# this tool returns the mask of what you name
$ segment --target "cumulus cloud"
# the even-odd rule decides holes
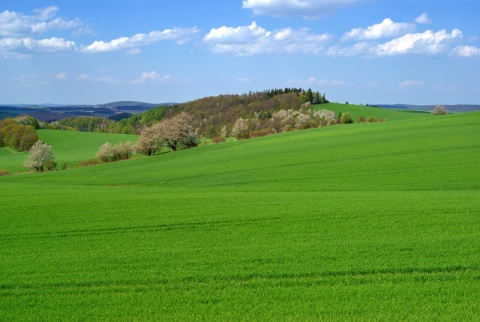
[[[66,40],[62,38],[53,37],[53,38],[42,39],[38,40],[31,38],[6,38],[0,39],[0,53],[7,57],[12,56],[19,57],[29,55],[36,52],[43,52],[52,53],[70,51],[76,48],[75,42]]]
[[[397,23],[393,22],[390,18],[385,18],[381,23],[370,26],[366,28],[356,28],[344,34],[342,39],[345,40],[353,39],[364,40],[370,40],[384,38],[394,37],[405,34],[414,30],[416,26],[412,23]]]
[[[17,12],[6,10],[0,13],[0,36],[19,37],[23,37],[32,36],[32,35],[46,32],[50,30],[55,30],[74,29],[80,27],[82,24],[79,19],[67,20],[60,18],[54,18],[59,9],[55,6],[51,6],[43,9],[36,9],[32,15],[27,15]]]
[[[214,53],[232,53],[243,56],[250,55],[274,53],[290,53],[317,54],[321,52],[324,44],[331,40],[332,36],[328,34],[316,34],[305,28],[295,30],[291,28],[278,29],[273,31],[269,31],[252,22],[250,26],[230,27],[225,26],[212,29],[202,40],[208,44]]]
[[[165,83],[173,81],[173,77],[170,75],[161,76],[160,74],[155,71],[151,71],[153,72],[144,72],[136,79],[131,82],[133,84],[143,84],[147,82],[152,81],[160,83]]]
[[[432,22],[430,18],[428,17],[427,13],[423,13],[418,17],[416,18],[415,22],[419,24],[431,24]]]
[[[81,48],[81,51],[87,53],[92,53],[116,51],[127,50],[131,53],[139,53],[139,49],[138,47],[147,45],[164,40],[172,40],[177,42],[177,44],[183,44],[189,41],[195,35],[200,31],[195,27],[193,28],[181,28],[167,29],[163,31],[153,31],[149,33],[140,33],[130,37],[121,37],[108,42],[100,41],[96,41],[89,45]]]
[[[445,50],[449,41],[455,39],[462,37],[462,32],[455,28],[450,34],[443,30],[436,32],[429,30],[422,33],[410,33],[383,44],[378,45],[371,49],[371,54],[378,56],[389,56],[416,53],[414,54],[419,54],[423,53],[428,54],[437,54]]]
[[[463,45],[465,46],[458,46],[452,50],[452,54],[463,57],[469,57],[480,56],[480,48],[473,46]]]
[[[362,2],[359,0],[243,0],[243,9],[250,9],[257,15],[265,15],[277,17],[292,17],[297,16],[307,18],[316,18],[335,11],[340,8]]]

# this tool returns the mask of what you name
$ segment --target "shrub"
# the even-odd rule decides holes
[[[96,154],[96,158],[98,158],[102,160],[104,162],[108,162],[113,160],[114,154],[113,148],[111,144],[108,141],[101,146]]]
[[[435,116],[448,114],[448,110],[442,105],[436,105],[434,109],[431,112],[431,114]]]
[[[9,171],[5,170],[0,170],[0,176],[2,176],[9,175]]]
[[[51,146],[41,141],[37,141],[30,149],[27,157],[24,163],[25,168],[30,168],[35,170],[38,172],[46,170],[44,169],[50,170],[54,169],[56,166],[53,153]]]
[[[346,113],[341,114],[339,118],[341,124],[348,124],[353,123],[353,120],[349,112],[344,112]]]
[[[366,118],[363,116],[359,116],[358,120],[357,118],[357,123],[362,123],[366,122]]]
[[[212,140],[212,141],[214,144],[221,143],[226,141],[224,137],[222,136],[215,136]]]
[[[113,149],[113,160],[126,160],[130,158],[134,151],[134,145],[129,141],[128,141],[124,143],[119,143],[114,146]]]

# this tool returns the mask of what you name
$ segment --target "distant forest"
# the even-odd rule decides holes
[[[231,129],[237,118],[263,120],[271,118],[274,113],[283,110],[292,110],[309,109],[311,104],[323,104],[328,102],[324,93],[314,92],[310,89],[305,90],[301,88],[287,88],[283,89],[274,89],[239,95],[223,95],[204,98],[181,104],[160,106],[139,114],[121,113],[108,118],[98,117],[75,117],[67,118],[51,123],[42,123],[42,128],[93,132],[133,134],[140,134],[143,128],[149,126],[166,118],[170,118],[182,112],[188,113],[192,117],[199,136],[210,138],[216,137],[222,129]]]

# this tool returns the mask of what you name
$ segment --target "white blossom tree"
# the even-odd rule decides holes
[[[38,172],[44,171],[45,169],[52,170],[56,165],[54,160],[54,156],[53,151],[51,146],[39,140],[39,141],[35,142],[29,150],[29,153],[24,163],[24,167],[36,170]]]

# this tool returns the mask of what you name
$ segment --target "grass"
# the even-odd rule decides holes
[[[390,122],[391,121],[395,121],[422,118],[427,118],[432,115],[428,112],[407,110],[381,108],[368,106],[350,104],[330,103],[325,104],[317,105],[314,106],[315,109],[327,109],[336,112],[336,114],[348,112],[350,113],[355,123],[359,117],[362,116],[366,118],[370,117],[381,118],[385,119]]]
[[[48,173],[0,177],[0,185],[7,188],[0,196],[0,313],[4,320],[299,320],[476,320],[480,314],[478,291],[480,287],[480,166],[478,162],[480,147],[480,112],[382,123],[356,124],[301,131],[174,152],[152,157]]]
[[[136,142],[138,136],[133,135],[97,133],[93,133],[70,131],[48,130],[37,130],[37,134],[40,140],[51,145],[54,152],[56,162],[61,166],[63,162],[67,163],[69,167],[78,166],[81,161],[93,159],[98,149],[103,143],[108,142],[115,144],[119,142],[131,141]],[[28,170],[22,166],[28,152],[19,152],[9,148],[0,148],[0,170],[7,170],[12,173],[24,172]]]

